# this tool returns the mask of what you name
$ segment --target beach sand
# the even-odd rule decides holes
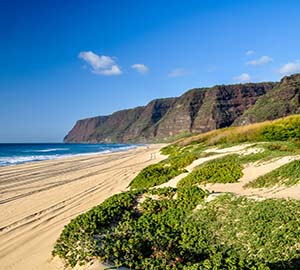
[[[54,244],[63,228],[71,219],[97,205],[112,195],[125,190],[130,182],[140,170],[150,164],[156,163],[165,158],[158,151],[164,145],[150,145],[139,147],[130,151],[105,154],[99,154],[23,164],[14,166],[0,167],[0,269],[27,270],[46,270],[63,269],[62,261],[51,258],[51,252]]]

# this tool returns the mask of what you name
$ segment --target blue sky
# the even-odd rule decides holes
[[[42,1],[12,1],[1,1],[0,18],[0,142],[59,142],[72,126],[76,120],[92,116],[109,114],[117,110],[145,104],[155,98],[177,96],[191,88],[250,81],[252,82],[278,80],[284,75],[300,72],[300,34],[299,1],[254,0],[250,1],[227,1],[159,0],[145,1],[141,0],[79,1],[48,0]]]

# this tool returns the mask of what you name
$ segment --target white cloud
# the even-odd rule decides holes
[[[256,53],[252,50],[248,50],[246,53],[246,55],[252,55]]]
[[[172,70],[171,70],[168,75],[168,77],[177,77],[182,76],[186,74],[186,70],[182,68],[177,68]]]
[[[96,74],[107,75],[107,76],[112,75],[117,75],[122,74],[122,72],[120,68],[112,57],[102,55],[98,55],[94,53],[91,51],[84,51],[79,53],[78,57],[86,62],[91,68],[92,73]]]
[[[289,75],[295,73],[300,73],[300,61],[295,61],[297,62],[290,62],[282,66],[279,70],[279,72],[283,75]]]
[[[138,72],[142,74],[144,74],[148,72],[149,70],[149,69],[146,65],[142,64],[134,64],[130,67],[136,70]]]
[[[122,74],[122,72],[119,67],[118,65],[112,65],[111,67],[104,69],[102,69],[92,70],[92,73],[97,74],[106,75],[108,76],[113,75],[117,75]]]
[[[263,65],[264,65],[268,63],[273,61],[273,59],[271,57],[267,56],[263,56],[258,59],[250,61],[246,64],[256,66]]]
[[[234,77],[234,80],[241,83],[249,82],[251,80],[251,76],[247,73],[242,73],[242,74],[236,77]]]

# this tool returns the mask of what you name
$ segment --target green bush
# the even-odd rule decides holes
[[[142,191],[132,191],[116,195],[110,198],[100,205],[74,219],[66,226],[56,244],[53,251],[53,255],[61,257],[66,261],[66,265],[69,265],[73,267],[77,264],[85,263],[98,256],[103,262],[110,262],[117,266],[122,266],[130,267],[134,269],[173,269],[172,265],[182,262],[176,260],[180,253],[177,247],[181,232],[180,226],[184,221],[186,217],[198,204],[202,202],[207,193],[200,189],[195,187],[189,187],[181,189],[164,188],[164,189],[153,190],[149,193]],[[137,207],[139,197],[143,195],[148,197]],[[159,195],[159,199],[152,199],[151,195]],[[178,195],[174,198],[175,193]]]
[[[254,188],[271,187],[277,185],[291,186],[294,185],[298,184],[300,181],[300,162],[299,160],[295,160],[276,169],[264,175],[259,177],[253,181],[244,186],[247,188]]]
[[[194,186],[190,186],[177,189],[172,188],[156,189],[149,191],[132,191],[116,195],[88,212],[79,216],[66,226],[55,246],[53,253],[66,260],[66,264],[72,266],[89,261],[94,258],[98,258],[103,262],[110,263],[118,267],[124,266],[133,269],[145,269],[194,270],[198,269],[251,270],[257,269],[264,270],[276,270],[281,269],[294,270],[299,269],[300,251],[298,240],[300,236],[300,202],[292,200],[278,200],[272,199],[261,201],[257,201],[231,195],[223,195],[209,202],[204,201],[206,192]]]
[[[189,154],[184,154],[174,157],[169,161],[171,165],[172,166],[176,168],[184,168],[189,165],[195,160],[199,157],[197,155],[192,153],[187,153]]]
[[[261,151],[247,155],[240,155],[237,159],[237,161],[242,163],[242,164],[259,161],[259,162],[263,161],[267,161],[274,158],[279,157],[291,155],[296,155],[300,153],[300,149],[299,144],[298,142],[286,141],[278,141],[274,142],[267,142],[258,144],[254,146],[260,149],[261,149]]]
[[[186,150],[177,155],[173,154],[167,159],[160,162],[156,164],[150,165],[145,168],[133,179],[129,185],[131,189],[147,188],[159,185],[167,182],[176,176],[186,171],[184,168],[190,164],[201,155],[198,153],[190,152]],[[173,150],[170,150],[172,154]]]
[[[142,188],[147,188],[162,184],[169,181],[169,180],[178,175],[183,171],[177,167],[164,165],[163,163],[161,163],[157,164],[151,165],[145,168],[134,178],[130,184],[131,189]]]
[[[163,155],[166,155],[175,156],[179,153],[180,147],[178,145],[174,144],[169,144],[171,145],[168,145],[164,147],[160,150]]]
[[[300,208],[300,202],[296,201],[277,200],[273,199],[261,201],[256,201],[230,195],[217,197],[213,202],[208,203],[187,220],[183,225],[182,241],[180,243],[182,248],[194,255],[205,259],[204,261],[196,262],[196,267],[191,269],[270,269],[274,270],[283,269],[299,269],[299,251],[298,238],[300,235],[300,221],[298,217]],[[296,259],[293,263],[292,259]]]
[[[270,141],[284,141],[290,139],[300,139],[300,117],[288,117],[290,118],[280,120],[273,124],[268,126],[264,127],[261,132],[263,138]]]
[[[198,184],[217,183],[233,183],[238,181],[243,175],[242,171],[242,167],[238,162],[224,161],[220,162],[216,161],[213,161],[206,164],[202,165],[195,169],[187,176],[178,182],[177,186],[180,187]]]
[[[133,191],[130,192],[118,194],[111,197],[101,204],[93,208],[89,211],[80,215],[71,221],[63,230],[54,248],[52,253],[54,256],[58,256],[66,260],[67,264],[73,267],[75,266],[77,262],[84,263],[90,261],[95,255],[98,249],[96,244],[97,242],[92,237],[111,227],[112,224],[121,220],[126,216],[132,214],[132,205],[138,196],[143,191]]]

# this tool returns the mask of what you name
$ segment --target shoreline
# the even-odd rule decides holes
[[[165,158],[159,151],[164,145],[160,144],[154,144],[137,147],[129,150],[110,153],[97,153],[86,156],[71,157],[0,167],[0,263],[3,269],[23,270],[40,269],[47,270],[62,269],[62,264],[60,260],[52,259],[51,254],[52,248],[64,226],[74,217],[100,203],[112,195],[126,190],[129,183],[141,169],[151,164],[156,163]],[[156,153],[156,159],[151,159],[152,153]]]
[[[40,162],[54,160],[66,158],[71,158],[76,157],[93,155],[100,154],[105,154],[129,151],[136,148],[141,147],[147,146],[149,144],[133,144],[130,146],[126,146],[118,148],[115,149],[117,150],[106,150],[97,152],[69,154],[53,155],[46,155],[44,156],[40,155],[40,158],[44,157],[43,158],[43,159],[30,160],[24,161],[20,161],[15,163],[5,164],[0,164],[0,168],[3,167],[19,165],[37,162]],[[39,152],[47,152],[46,150],[42,150]],[[22,156],[18,157],[16,158],[22,158]],[[28,158],[26,157],[24,156],[24,158]],[[64,145],[66,144],[61,144]],[[34,155],[37,156],[39,155]]]

